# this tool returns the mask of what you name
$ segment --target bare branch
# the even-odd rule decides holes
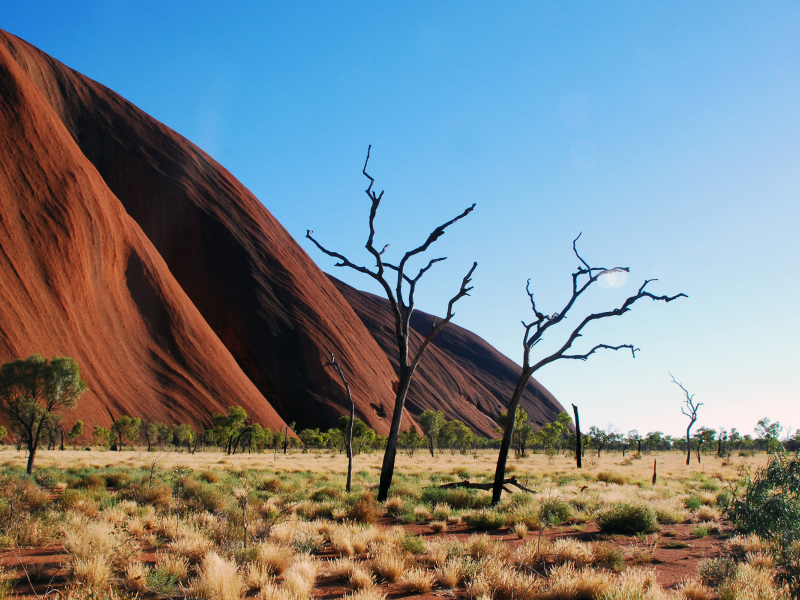
[[[566,359],[571,359],[586,360],[590,355],[594,354],[596,350],[601,349],[618,350],[626,348],[631,350],[633,358],[635,358],[635,352],[639,351],[641,350],[630,344],[625,344],[616,346],[612,346],[604,344],[598,344],[587,353],[580,355],[563,355],[559,358]]]
[[[458,293],[449,300],[446,317],[437,323],[435,319],[432,324],[431,331],[419,347],[415,356],[412,362],[412,369],[416,367],[424,352],[428,345],[441,330],[454,316],[453,308],[456,302],[462,298],[469,295],[469,293],[473,288],[470,284],[472,275],[477,267],[477,262],[474,262],[468,273],[464,276]]]
[[[325,254],[341,261],[334,266],[339,267],[346,266],[358,271],[369,275],[375,277],[375,273],[364,267],[353,264],[351,261],[342,255],[336,252],[328,250],[324,247],[312,237],[313,231],[307,230],[306,238],[310,240]]]

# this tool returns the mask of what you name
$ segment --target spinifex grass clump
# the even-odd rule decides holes
[[[612,505],[608,510],[602,512],[598,517],[598,524],[602,532],[630,535],[653,532],[659,530],[655,510],[642,503],[627,503],[623,502]]]

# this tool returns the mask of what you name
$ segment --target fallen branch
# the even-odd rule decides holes
[[[445,484],[438,486],[440,489],[461,488],[466,488],[488,490],[493,489],[494,484],[493,482],[485,483],[473,483],[468,480],[462,480],[462,481]],[[502,484],[505,488],[506,485],[511,485],[521,490],[531,493],[535,493],[535,490],[526,487],[519,483],[516,477],[511,477],[503,480]],[[510,491],[506,489],[505,491]]]

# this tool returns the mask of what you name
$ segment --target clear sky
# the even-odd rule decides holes
[[[321,242],[365,264],[367,201],[361,171],[368,143],[374,145],[370,172],[386,192],[378,223],[378,244],[390,243],[389,256],[422,241],[431,229],[476,202],[475,212],[440,239],[434,254],[449,257],[421,283],[417,307],[440,315],[473,260],[478,261],[472,296],[459,302],[455,322],[474,331],[517,362],[521,361],[522,320],[531,318],[524,286],[528,277],[544,312],[557,312],[569,296],[573,237],[583,231],[579,250],[593,266],[630,266],[631,274],[623,287],[598,289],[576,308],[575,316],[615,306],[646,278],[659,278],[650,288],[657,293],[685,292],[691,297],[666,305],[641,301],[631,313],[588,329],[579,350],[600,342],[637,344],[639,355],[608,352],[583,363],[565,360],[541,370],[536,377],[566,406],[578,404],[585,424],[681,434],[687,422],[680,412],[682,394],[667,375],[670,370],[702,402],[697,425],[735,427],[748,434],[762,416],[800,429],[800,393],[798,292],[800,153],[800,4],[788,2],[502,2],[37,2],[1,2],[0,26],[112,89],[202,147],[249,187],[321,267],[361,289],[378,291],[365,276],[339,269],[302,238],[309,228]],[[543,355],[568,333],[565,328],[539,347]]]

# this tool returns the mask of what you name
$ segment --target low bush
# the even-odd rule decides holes
[[[621,551],[609,545],[603,545],[598,545],[595,549],[593,563],[596,566],[619,572],[625,568],[624,555]]]
[[[349,508],[347,515],[348,518],[361,523],[374,523],[378,520],[380,513],[378,506],[372,493],[366,492],[358,501]]]
[[[698,573],[701,581],[705,586],[717,588],[721,586],[727,581],[735,577],[737,572],[737,564],[731,557],[719,557],[703,560],[698,567]]]
[[[488,506],[490,501],[488,494],[479,494],[477,490],[465,488],[448,488],[428,487],[422,492],[421,501],[433,506],[437,504],[444,503],[455,509],[479,508]]]
[[[684,505],[687,509],[692,510],[696,510],[702,506],[702,501],[699,497],[695,496],[690,496],[684,500]]]
[[[506,519],[505,515],[498,511],[489,509],[478,509],[463,515],[463,520],[472,528],[483,530],[495,530],[504,527]]]
[[[600,472],[595,476],[598,481],[620,485],[628,484],[628,478],[620,474],[613,472]]]
[[[599,514],[597,521],[602,532],[609,533],[616,533],[629,535],[646,534],[659,530],[655,511],[647,505],[639,503],[617,503]]]
[[[572,519],[574,515],[572,507],[569,503],[559,498],[549,498],[541,502],[539,513],[541,520],[546,523],[557,524]]]

